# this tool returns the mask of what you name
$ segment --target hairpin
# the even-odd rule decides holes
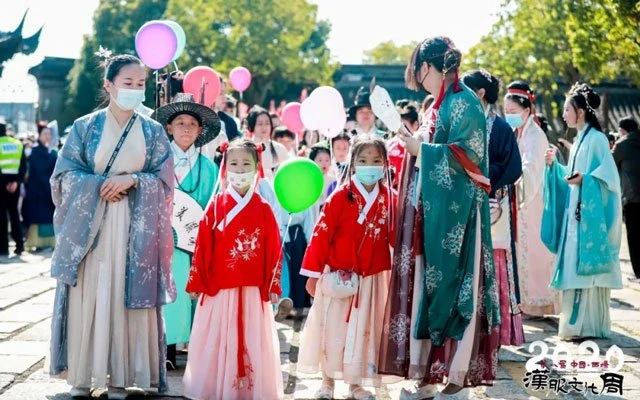
[[[227,151],[229,146],[229,142],[224,141],[218,148],[220,153],[225,154]]]
[[[479,71],[481,75],[483,75],[490,83],[492,80],[492,76],[488,71],[484,69],[480,69]]]
[[[107,60],[111,57],[112,53],[112,51],[106,48],[104,48],[101,44],[98,51],[94,53],[97,56],[106,60]]]
[[[595,109],[592,108],[589,102],[588,95],[589,90],[588,88],[584,88],[584,90],[579,90],[579,93],[584,97],[586,106],[588,110],[594,114],[595,114]]]

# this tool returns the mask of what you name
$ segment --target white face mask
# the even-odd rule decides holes
[[[227,171],[227,180],[234,188],[239,189],[244,189],[250,186],[254,179],[256,171],[252,171],[244,173],[236,173]]]
[[[129,111],[133,110],[140,106],[145,99],[145,93],[143,89],[135,89],[117,88],[117,97],[112,99],[122,110]]]

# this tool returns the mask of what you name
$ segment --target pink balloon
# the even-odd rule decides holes
[[[168,65],[172,60],[176,52],[178,44],[178,40],[176,34],[170,25],[161,21],[149,21],[142,26],[138,31],[135,38],[135,46],[137,54],[144,64],[153,69],[161,69]]]
[[[216,71],[209,67],[203,66],[197,66],[188,71],[184,77],[183,84],[183,89],[185,93],[189,93],[193,95],[196,102],[203,104],[207,106],[212,106],[216,98],[220,93],[221,86],[220,77]],[[204,83],[204,93],[203,92],[203,81]]]
[[[282,123],[287,127],[287,129],[295,133],[300,133],[304,129],[304,125],[301,119],[300,111],[301,107],[301,104],[297,102],[293,102],[285,105],[282,111],[281,118]]]
[[[231,84],[234,89],[240,92],[244,92],[249,86],[251,82],[252,77],[250,72],[247,68],[243,67],[236,67],[231,70],[229,75],[229,79]]]

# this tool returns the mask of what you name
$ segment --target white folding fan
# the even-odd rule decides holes
[[[194,252],[198,229],[200,221],[204,215],[204,211],[197,201],[183,191],[176,189],[174,193],[172,221],[172,226],[174,234],[174,238],[175,246],[179,249],[190,253]]]
[[[372,110],[377,117],[387,126],[387,128],[393,132],[398,132],[402,126],[401,117],[394,104],[387,90],[380,86],[376,85],[370,95],[370,101]]]

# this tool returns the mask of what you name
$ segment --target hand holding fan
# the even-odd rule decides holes
[[[400,133],[403,135],[411,136],[410,131],[402,124],[401,117],[394,104],[387,90],[380,86],[376,85],[371,93],[370,98],[371,108],[374,113],[391,131]],[[406,132],[402,132],[403,129]]]

